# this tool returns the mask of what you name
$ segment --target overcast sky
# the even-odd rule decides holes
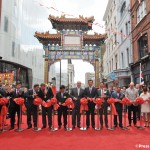
[[[104,25],[104,22],[102,21],[103,17],[108,1],[109,0],[39,0],[40,3],[45,5],[46,6],[51,6],[55,8],[60,11],[56,11],[52,9],[47,9],[48,13],[56,16],[60,16],[62,13],[63,12],[68,14],[73,15],[76,17],[80,16],[78,15],[84,15],[82,16],[87,17],[94,16],[95,20],[95,22],[97,22],[102,25]],[[81,60],[74,60],[71,62],[73,62],[75,69],[75,82],[79,80],[81,80],[83,83],[85,80],[85,72],[94,72],[94,70],[93,66],[86,62],[84,62]],[[91,34],[95,32],[99,33],[103,33],[105,32],[104,28],[101,28],[97,26],[93,26],[93,30],[88,33]],[[63,61],[62,69],[65,73],[67,69],[67,65],[66,61]],[[57,64],[57,68],[59,68],[59,64]],[[46,7],[44,8],[43,6],[43,9],[46,9]],[[56,32],[51,30],[50,30],[52,32]]]

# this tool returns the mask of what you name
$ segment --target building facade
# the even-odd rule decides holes
[[[103,59],[103,69],[104,67],[103,74],[104,78],[108,85],[109,86],[122,86],[120,87],[126,86],[130,83],[131,77],[131,75],[129,65],[132,61],[132,59],[130,59],[132,53],[132,49],[130,41],[130,28],[131,30],[130,21],[130,12],[129,14],[130,6],[130,1],[128,0],[109,0],[103,19],[105,22],[107,38],[105,41],[106,49]]]
[[[85,87],[89,86],[88,85],[88,80],[93,80],[93,84],[95,87],[95,73],[90,72],[86,72],[85,75]]]
[[[131,68],[133,77],[133,81],[136,83],[140,83],[140,62],[142,67],[141,68],[144,78],[144,83],[149,86],[150,86],[150,1],[148,0],[141,0],[137,1],[131,0],[131,15],[132,21],[131,19],[132,27],[132,37],[133,55],[133,63],[131,64]]]
[[[20,80],[23,84],[23,86],[31,87],[34,83],[39,83],[43,82],[44,74],[44,60],[43,55],[44,53],[42,45],[39,44],[34,37],[34,34],[36,30],[44,31],[42,29],[46,29],[50,26],[46,26],[49,22],[43,17],[48,15],[48,14],[47,10],[45,10],[36,3],[34,1],[26,0],[1,0],[1,14],[0,37],[0,55],[3,59],[0,59],[0,72],[10,72],[14,71],[15,75],[15,79]],[[20,75],[19,79],[17,79],[17,73],[19,69],[20,71]]]

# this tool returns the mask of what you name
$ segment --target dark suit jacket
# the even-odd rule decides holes
[[[24,92],[25,104],[27,108],[28,108],[32,106],[33,102],[36,97],[32,96],[34,95],[33,91],[34,93],[33,89],[29,89],[25,94]],[[39,93],[37,92],[35,92],[37,95],[37,97]]]
[[[18,95],[16,92],[17,90],[15,88],[11,95],[10,102],[10,107],[15,107],[20,105],[17,105],[14,101],[15,98],[19,98],[20,97],[25,98],[23,97],[24,93],[20,88]]]
[[[70,97],[70,96],[66,91],[63,95],[63,99],[61,96],[61,92],[59,92],[56,94],[56,98],[58,102],[59,105],[59,103],[63,104],[66,100],[66,99]]]
[[[111,95],[108,89],[107,89],[105,90],[104,91],[104,95],[107,97],[104,98],[104,102],[102,106],[108,106],[107,100],[109,100],[107,99],[111,97]],[[97,94],[98,92],[98,96],[96,96],[101,98],[102,95],[101,90],[102,89],[98,89]]]
[[[124,94],[120,92],[118,96],[116,91],[112,93],[112,98],[119,99],[120,101],[124,98]],[[122,104],[118,102],[116,102],[115,105],[116,109],[119,110],[117,109],[122,109]]]
[[[80,89],[80,92],[78,96],[77,86],[76,88],[72,88],[70,94],[71,98],[73,99],[74,97],[78,99],[76,100],[77,101],[73,100],[75,106],[75,108],[80,108],[80,99],[84,97],[84,91],[81,87]]]
[[[0,90],[0,98],[5,97],[6,93],[4,89],[2,87]]]
[[[89,87],[86,87],[84,91],[84,97],[89,98],[87,97],[92,98],[96,98],[97,96],[97,89],[94,87],[92,87],[92,90],[90,94]],[[95,103],[93,102],[88,101],[88,106],[94,108],[95,108]]]
[[[53,93],[51,88],[48,88],[47,93],[48,94],[44,95],[44,92],[40,89],[38,96],[43,100],[46,102],[48,100],[54,97]]]

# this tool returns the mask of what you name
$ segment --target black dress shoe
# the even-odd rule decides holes
[[[15,128],[13,127],[12,127],[8,130],[13,130]]]
[[[123,126],[118,126],[121,128],[123,128]]]
[[[33,130],[35,130],[35,131],[39,129],[36,127],[34,127]]]
[[[58,129],[61,129],[61,125],[60,126],[59,124]]]
[[[104,126],[108,129],[108,125]]]
[[[101,126],[100,128],[102,131],[103,127],[103,126]]]
[[[75,129],[75,126],[73,124],[72,129]]]
[[[65,125],[64,128],[65,132],[67,129]]]
[[[118,127],[116,126],[118,125],[114,125],[114,128]]]
[[[89,129],[89,126],[87,126],[87,129]]]
[[[42,126],[42,129],[45,129],[46,127],[47,126]]]
[[[28,128],[27,129],[33,128],[31,127],[33,126],[28,126]]]
[[[126,127],[131,127],[131,124],[130,124]]]
[[[80,125],[77,125],[78,128],[81,128]]]
[[[92,128],[95,129],[95,126],[93,124]]]

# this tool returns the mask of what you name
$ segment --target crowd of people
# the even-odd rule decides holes
[[[27,125],[27,129],[31,129],[38,130],[38,120],[37,122],[38,114],[38,107],[40,106],[34,104],[34,100],[38,97],[42,99],[42,101],[49,102],[54,97],[56,98],[59,106],[58,111],[58,128],[61,129],[62,125],[66,131],[67,125],[67,113],[68,107],[64,104],[67,98],[71,98],[74,104],[74,108],[72,110],[72,128],[75,129],[76,127],[81,128],[81,116],[80,107],[81,105],[80,100],[85,97],[88,101],[88,109],[86,112],[86,126],[87,130],[90,126],[95,130],[95,108],[98,109],[99,113],[100,128],[103,129],[104,125],[107,129],[109,128],[108,113],[108,109],[110,105],[108,102],[108,98],[113,98],[119,100],[114,104],[117,112],[117,116],[116,113],[113,118],[114,120],[114,128],[118,127],[123,128],[123,104],[119,102],[121,102],[123,98],[129,99],[131,103],[127,105],[126,110],[128,113],[128,127],[132,126],[132,119],[133,121],[133,125],[137,128],[137,120],[139,120],[141,116],[144,118],[144,126],[149,128],[150,122],[150,89],[145,86],[141,86],[137,85],[135,87],[133,82],[131,82],[128,88],[113,87],[109,89],[104,83],[100,83],[99,88],[93,87],[93,80],[89,80],[88,85],[85,89],[81,88],[81,83],[82,82],[78,81],[76,87],[71,89],[70,93],[66,90],[64,85],[60,85],[60,90],[55,95],[50,87],[43,83],[41,85],[35,84],[32,89],[22,88],[20,82],[17,82],[15,88],[10,85],[3,86],[0,80],[0,98],[6,97],[10,102],[6,105],[8,109],[8,114],[7,119],[10,119],[10,129],[8,130],[13,130],[15,127],[15,122],[19,128],[20,116],[20,106],[13,99],[21,97],[24,99],[24,103],[26,107]],[[52,114],[53,106],[45,107],[41,104],[42,118],[42,130],[48,126],[50,130],[52,127]],[[97,106],[94,102],[95,98],[99,98],[103,99],[103,103],[101,107],[97,108]],[[142,105],[137,105],[136,100],[137,96],[143,98],[144,102]],[[0,105],[0,116],[1,114],[2,105]],[[16,120],[16,113],[18,118]],[[2,122],[0,125],[2,128]],[[63,123],[62,120],[62,115],[63,117]],[[133,116],[132,114],[133,111]]]

